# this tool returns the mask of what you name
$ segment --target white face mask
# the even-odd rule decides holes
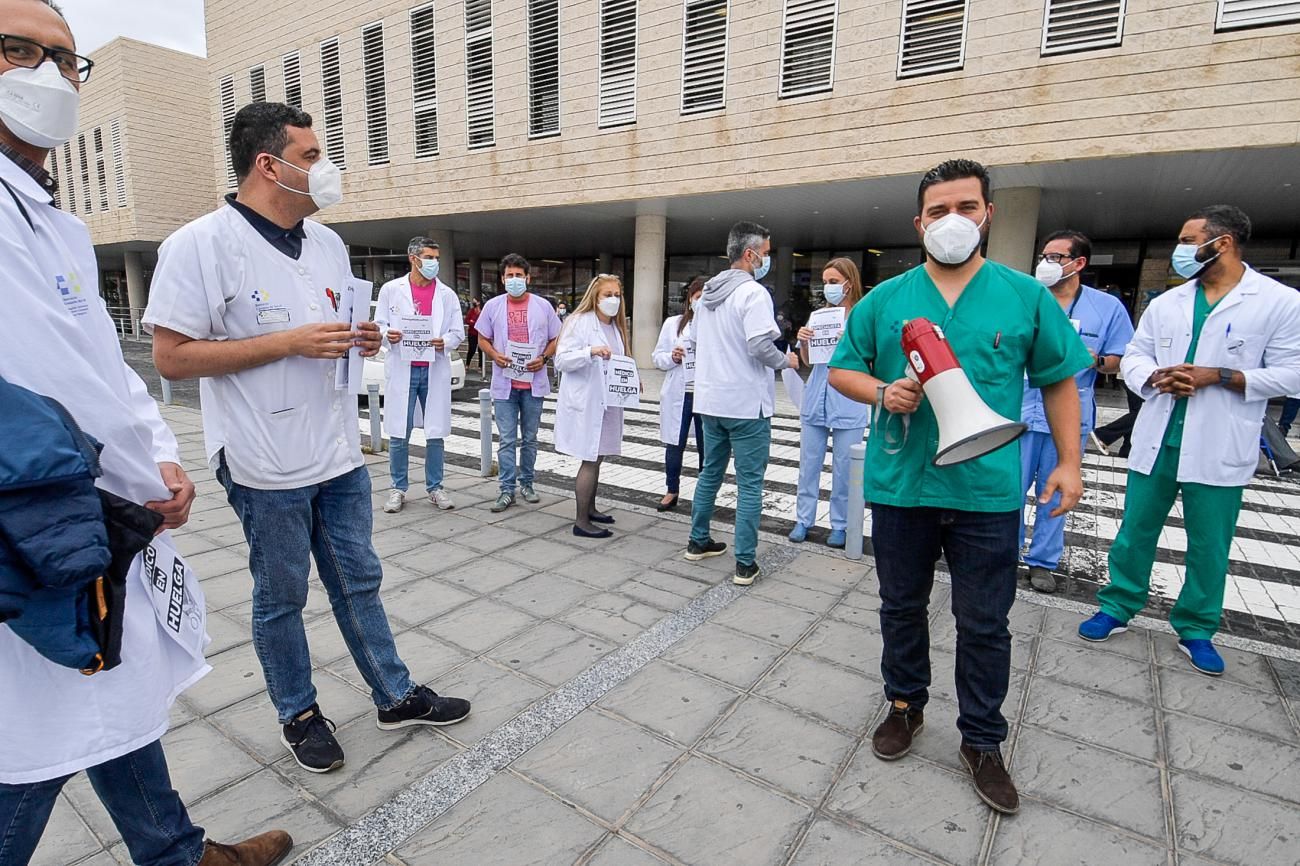
[[[49,60],[37,68],[13,68],[0,75],[0,120],[18,138],[35,147],[47,149],[62,145],[76,133],[77,127],[80,95],[69,80],[63,76],[54,62]]]
[[[955,212],[951,212],[943,217],[923,227],[925,248],[936,261],[950,265],[960,265],[969,260],[981,244],[981,230],[987,218],[987,212],[984,220],[977,224],[970,219]]]
[[[823,287],[823,295],[827,303],[833,306],[839,304],[843,301],[845,294],[845,290],[844,285],[840,284],[826,283]]]
[[[504,285],[507,292],[512,298],[519,298],[526,292],[528,287],[527,280],[521,277],[510,277],[505,280]]]
[[[700,301],[698,297],[690,301],[690,309],[694,312],[698,312]]]
[[[427,258],[420,260],[419,270],[423,278],[430,280],[436,279],[440,270],[440,263],[438,259]]]
[[[608,296],[598,301],[597,307],[601,313],[608,317],[612,318],[617,315],[621,307],[621,297],[615,296]]]
[[[1050,288],[1060,282],[1064,279],[1063,268],[1061,264],[1044,260],[1038,263],[1035,272],[1035,278],[1045,287]]]
[[[341,172],[328,158],[322,158],[313,163],[309,169],[304,169],[279,157],[271,155],[273,159],[300,172],[308,175],[308,192],[303,192],[276,181],[277,185],[286,190],[297,194],[310,196],[319,209],[323,209],[341,202],[343,197],[341,186]]]

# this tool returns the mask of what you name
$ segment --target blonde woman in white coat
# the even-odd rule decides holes
[[[694,362],[694,307],[699,301],[706,279],[698,276],[687,286],[685,311],[680,315],[669,317],[664,323],[652,356],[654,365],[665,372],[660,394],[660,437],[665,446],[666,493],[657,506],[659,512],[674,510],[678,503],[683,458],[693,421],[695,432],[696,448],[701,468],[704,460],[702,417],[693,413],[693,377],[687,375],[687,365]]]
[[[604,457],[620,454],[624,414],[621,408],[605,408],[604,403],[604,365],[612,355],[625,355],[630,344],[621,281],[613,275],[598,275],[591,283],[575,311],[566,318],[559,337],[555,366],[562,374],[554,432],[557,451],[582,460],[576,479],[576,514],[573,535],[589,538],[609,538],[613,532],[597,525],[614,523],[614,518],[594,509],[601,462]]]

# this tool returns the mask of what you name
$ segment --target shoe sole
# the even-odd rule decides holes
[[[733,576],[733,584],[740,586],[751,586],[761,574],[761,570],[757,570],[752,575],[745,577],[738,575]]]
[[[1010,815],[1014,815],[1018,813],[1019,807],[1010,808],[997,803],[987,796],[978,786],[974,784],[974,771],[967,760],[964,754],[959,751],[959,757],[963,766],[964,766],[970,775],[972,781],[972,785],[978,796],[988,807],[1001,814]]]
[[[685,560],[694,562],[722,555],[725,551],[725,547],[723,550],[702,552],[698,553],[692,553],[688,550],[684,555]]]
[[[446,505],[442,505],[434,501],[430,501],[437,509],[445,511],[451,510],[455,510],[455,504],[451,503]]]
[[[345,760],[341,759],[327,768],[317,768],[306,765],[299,758],[282,733],[280,740],[299,766],[306,771],[317,774],[324,774],[332,771],[344,765]]]
[[[420,726],[428,726],[439,727],[452,725],[467,719],[471,712],[468,712],[460,717],[455,719],[444,721],[437,721],[425,719],[416,719],[393,723],[386,723],[376,719],[377,729],[387,731],[396,730],[407,727]]]
[[[1180,644],[1178,644],[1178,648],[1188,659],[1194,670],[1206,676],[1219,677],[1223,676],[1223,670],[1218,672],[1207,670],[1196,665],[1189,650]]]
[[[1104,636],[1096,638],[1087,636],[1079,631],[1079,637],[1085,641],[1099,643],[1104,642],[1114,635],[1123,633],[1127,631],[1127,626],[1120,626],[1113,629]]]
[[[1041,584],[1035,583],[1031,578],[1030,583],[1031,588],[1036,592],[1044,594],[1054,594],[1057,590],[1057,585],[1054,579],[1049,585],[1045,583]]]
[[[384,513],[398,513],[402,510],[402,506],[392,507],[386,504],[383,508]]]
[[[497,505],[493,505],[490,509],[490,513],[502,513],[510,507],[516,503],[512,502],[506,505],[498,507]]]
[[[873,742],[872,747],[872,752],[878,759],[886,761],[896,761],[908,755],[911,750],[911,743],[902,751],[896,754],[890,755],[878,751]],[[924,722],[912,731],[912,741],[924,730]]]

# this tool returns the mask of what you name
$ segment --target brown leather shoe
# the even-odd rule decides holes
[[[993,809],[1004,814],[1014,814],[1018,812],[1019,802],[1018,792],[1007,771],[999,750],[978,751],[963,742],[959,751],[962,763],[971,772],[975,789],[982,800]]]
[[[281,830],[273,830],[232,845],[227,845],[206,840],[204,854],[198,866],[272,866],[281,862],[294,846],[290,835]]]
[[[889,713],[872,735],[872,751],[880,759],[890,761],[899,759],[907,755],[911,747],[913,738],[922,731],[924,723],[922,709],[912,707],[906,702],[894,700],[891,705]]]

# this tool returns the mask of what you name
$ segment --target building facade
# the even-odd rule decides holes
[[[122,333],[139,333],[138,318],[143,309],[158,246],[175,228],[213,208],[218,198],[212,172],[212,149],[207,130],[207,62],[204,58],[121,37],[94,52],[95,68],[83,89],[80,130],[70,141],[51,153],[50,167],[59,181],[58,205],[82,218],[89,226],[99,260],[101,292]]]
[[[1219,200],[1241,205],[1257,223],[1251,260],[1291,274],[1300,231],[1300,7],[1292,0],[725,0],[319,0],[208,0],[205,137],[212,142],[210,181],[216,195],[234,187],[224,136],[237,109],[255,98],[290,101],[310,112],[329,156],[344,169],[344,203],[320,215],[351,245],[358,273],[379,280],[405,269],[405,239],[428,233],[441,243],[466,293],[495,290],[495,260],[513,250],[531,257],[542,293],[573,298],[595,272],[619,272],[630,286],[636,354],[647,358],[663,315],[677,311],[685,282],[720,269],[727,228],[736,218],[756,219],[773,229],[776,252],[769,284],[793,321],[816,299],[823,262],[842,253],[861,262],[869,285],[921,260],[913,219],[918,175],[947,157],[968,156],[992,166],[995,184],[989,255],[1028,270],[1039,238],[1058,227],[1078,228],[1098,240],[1090,279],[1115,288],[1135,312],[1169,281],[1168,257],[1185,214]]]

